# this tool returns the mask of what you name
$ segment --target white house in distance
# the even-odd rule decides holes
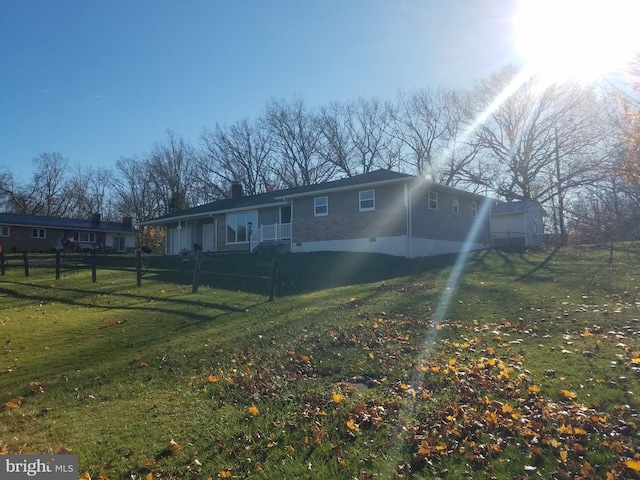
[[[492,206],[490,218],[491,246],[499,248],[533,248],[540,247],[544,241],[544,220],[545,212],[538,202],[534,200],[525,200],[516,202],[500,203]]]
[[[275,245],[287,252],[338,251],[381,253],[399,256],[416,257],[488,248],[490,241],[488,204],[492,201],[486,197],[390,170],[377,170],[372,172],[314,185],[304,186],[244,197],[239,184],[233,186],[230,198],[180,211],[139,223],[140,226],[161,226],[165,228],[165,252],[172,255],[191,252],[196,244],[205,252],[256,252]]]

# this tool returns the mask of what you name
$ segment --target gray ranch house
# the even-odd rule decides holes
[[[288,252],[335,251],[372,252],[408,257],[416,257],[487,248],[490,244],[489,211],[491,200],[486,197],[420,179],[413,176],[388,170],[379,170],[330,182],[247,196],[243,196],[240,184],[233,184],[230,198],[172,213],[147,221],[139,222],[138,226],[162,226],[166,229],[165,252],[172,255],[190,253],[196,244],[204,252],[254,252],[276,245]]]

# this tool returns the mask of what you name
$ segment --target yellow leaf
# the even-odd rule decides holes
[[[567,457],[568,453],[566,449],[561,449],[559,453],[560,453],[560,458],[563,463],[566,463],[567,459]]]
[[[351,419],[347,421],[346,424],[349,429],[353,431],[359,431],[359,427],[358,426],[353,419]]]
[[[231,478],[231,471],[229,470],[223,470],[218,473],[218,477],[221,478]]]
[[[170,447],[171,451],[176,451],[180,449],[181,448],[179,444],[172,439],[170,442]]]
[[[284,448],[284,450],[288,453],[293,453],[295,449],[294,448],[292,445],[286,445]]]
[[[533,385],[529,387],[528,391],[529,395],[537,395],[541,391],[540,387],[536,386],[537,385]]]
[[[219,381],[220,380],[219,378],[212,375],[209,375],[208,377],[208,381],[211,383],[215,383]]]
[[[301,361],[306,362],[310,361],[310,357],[309,356],[300,354],[299,357]]]
[[[147,480],[153,480],[153,476],[152,473],[148,473],[146,479]]]
[[[255,406],[253,405],[249,407],[248,408],[248,412],[254,417],[259,415],[260,413],[259,409]]]
[[[334,393],[333,396],[333,402],[336,403],[340,403],[342,402],[344,398],[342,394],[338,393]]]
[[[624,462],[624,463],[626,467],[637,472],[640,472],[640,461],[636,460],[628,460]]]
[[[8,409],[14,409],[19,408],[25,404],[27,400],[23,397],[17,397],[15,398],[10,400],[4,404],[4,407]]]
[[[562,398],[567,399],[572,399],[572,400],[577,398],[577,394],[568,390],[559,390],[558,393]]]

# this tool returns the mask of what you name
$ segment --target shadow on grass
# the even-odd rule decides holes
[[[395,278],[420,274],[430,270],[435,270],[453,266],[457,255],[444,255],[411,259],[379,254],[317,252],[300,254],[284,254],[280,258],[276,289],[276,296],[289,296],[309,293],[328,288],[379,282]],[[272,257],[243,254],[233,255],[205,257],[201,264],[200,284],[215,288],[265,295],[269,292]],[[156,269],[152,271],[153,279],[160,282],[173,282],[190,283],[193,276],[192,272]]]
[[[532,269],[526,272],[515,279],[517,281],[531,280],[533,274],[539,271],[544,268],[546,268],[553,258],[557,255],[560,250],[561,246],[556,246],[542,262],[535,263]]]

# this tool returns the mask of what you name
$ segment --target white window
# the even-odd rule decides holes
[[[232,243],[248,243],[252,235],[258,227],[258,216],[257,211],[253,211],[227,215],[227,244]]]
[[[370,211],[375,210],[375,190],[368,190],[359,192],[359,211]]]
[[[0,226],[0,237],[9,237],[10,235],[10,231],[9,226],[5,226],[4,225]]]
[[[471,213],[474,218],[477,216],[477,204],[474,200],[471,204]]]
[[[314,216],[324,216],[328,215],[328,197],[324,196],[325,197],[318,197],[314,198]]]
[[[46,229],[34,228],[32,230],[32,238],[38,238],[42,239],[46,238]]]
[[[436,192],[430,191],[428,197],[428,205],[429,209],[437,210],[438,208],[438,193]]]
[[[459,201],[458,197],[454,196],[453,198],[452,196],[453,205],[452,203],[453,209],[453,213],[455,214],[459,214]]]
[[[95,241],[95,233],[93,232],[74,232],[73,238],[74,237],[74,242],[87,243],[94,243]]]

